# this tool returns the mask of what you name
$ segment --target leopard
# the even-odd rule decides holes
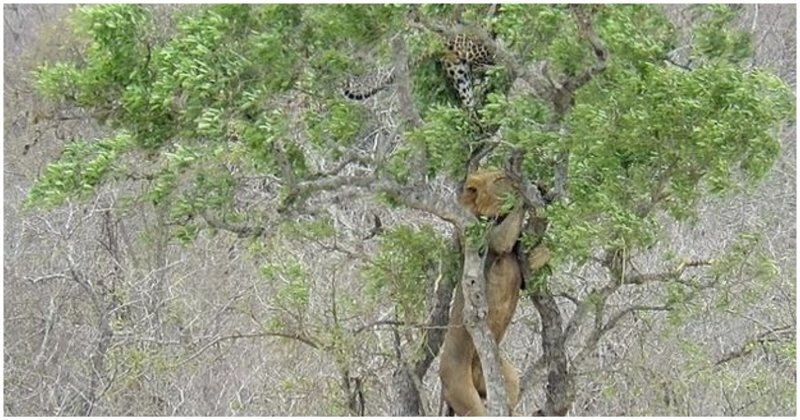
[[[490,67],[495,64],[495,56],[491,48],[480,40],[463,33],[459,33],[454,36],[446,37],[444,41],[445,50],[440,59],[443,69],[456,91],[462,106],[470,113],[475,115],[481,94],[480,89],[484,87],[482,77]],[[375,72],[364,77],[349,79],[343,89],[343,93],[346,98],[357,101],[368,99],[394,83],[395,72],[393,67],[384,67]]]
[[[495,57],[491,50],[483,43],[464,34],[459,34],[454,37],[448,38],[445,42],[446,52],[442,58],[442,64],[447,75],[456,90],[464,108],[472,112],[476,111],[476,88],[482,84],[481,76],[495,63]]]

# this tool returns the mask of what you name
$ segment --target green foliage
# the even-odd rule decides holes
[[[461,103],[457,92],[453,86],[451,81],[446,77],[444,68],[439,61],[435,59],[445,49],[439,38],[428,36],[420,36],[409,40],[410,44],[416,40],[421,44],[420,51],[411,53],[416,55],[430,57],[421,61],[416,65],[411,74],[414,87],[413,96],[415,106],[420,110],[420,114],[423,119],[431,118],[431,114],[435,115],[437,107],[450,106],[458,108]]]
[[[729,247],[727,251],[720,257],[714,259],[711,267],[710,274],[716,278],[724,278],[731,275],[740,275],[745,274],[742,270],[746,267],[749,259],[753,257],[754,251],[763,240],[763,235],[756,233],[742,232],[738,237]]]
[[[131,137],[124,131],[113,137],[93,142],[85,141],[76,141],[66,145],[60,159],[46,167],[43,174],[31,190],[26,201],[26,206],[40,206],[51,207],[60,205],[69,197],[84,198],[93,193],[96,187],[109,178],[124,175],[124,168],[120,161],[119,157],[131,148]]]
[[[333,35],[338,42],[374,43],[384,35],[390,34],[392,29],[397,29],[404,15],[404,7],[397,5],[359,5],[352,4],[331,6],[319,5],[309,7],[305,17],[308,24],[314,32],[313,40],[326,41]]]
[[[599,30],[599,36],[608,43],[609,54],[621,57],[617,64],[633,69],[645,63],[655,63],[664,58],[668,52],[675,47],[677,32],[667,17],[663,14],[660,5],[628,5],[623,7],[604,7],[598,16]]]
[[[57,99],[66,98],[76,98],[77,91],[73,81],[77,79],[80,75],[80,70],[72,63],[57,63],[55,64],[43,64],[36,74],[35,85],[38,91],[46,97]]]
[[[722,60],[739,63],[752,56],[753,52],[751,34],[741,31],[731,31],[727,29],[738,17],[739,6],[719,4],[712,5],[700,5],[694,7],[694,15],[700,22],[695,32],[696,36],[693,45],[693,58],[707,58],[713,60]]]
[[[582,90],[570,118],[571,134],[566,140],[571,153],[570,168],[570,204],[553,209],[553,236],[571,239],[563,241],[566,250],[573,245],[581,251],[611,240],[629,247],[645,247],[652,243],[656,227],[650,219],[637,214],[637,207],[648,204],[657,188],[666,196],[662,205],[674,218],[683,219],[692,216],[694,205],[703,192],[701,185],[706,185],[711,193],[724,194],[737,191],[740,173],[752,184],[764,178],[781,150],[775,134],[782,123],[792,117],[794,101],[785,85],[774,76],[758,70],[745,72],[730,63],[716,62],[689,72],[680,69],[646,64],[638,71],[622,70],[609,72],[608,77]],[[596,99],[606,104],[601,107]]]
[[[174,369],[177,359],[171,356],[163,349],[154,348],[145,346],[140,343],[114,346],[108,350],[106,362],[110,367],[110,369],[121,374],[117,381],[113,381],[113,389],[122,389],[134,386],[137,386],[143,375],[152,375],[153,373],[161,375]]]
[[[569,19],[568,12],[564,6],[530,5],[515,4],[517,5],[504,5],[505,11],[496,20],[494,28],[497,32],[517,54],[526,60],[532,60],[543,58],[553,59],[555,64],[563,67],[567,57],[553,55],[560,48],[557,44],[565,45],[569,39],[575,39],[575,26]],[[574,55],[568,52],[567,55]]]
[[[427,225],[419,229],[404,225],[400,225],[380,235],[380,252],[364,269],[362,275],[366,278],[368,295],[374,298],[386,294],[398,305],[398,315],[407,320],[421,320],[431,285],[441,276],[441,281],[453,281],[454,268],[457,264],[457,251],[452,248],[447,241]]]
[[[84,53],[85,59],[85,66],[81,68],[73,64],[62,63],[51,66],[45,65],[38,73],[37,87],[44,93],[51,97],[66,96],[80,104],[91,107],[113,103],[124,93],[127,87],[141,82],[146,79],[146,69],[147,47],[142,41],[144,37],[152,28],[149,14],[142,6],[115,4],[102,7],[80,7],[75,10],[73,26],[77,33],[88,38],[89,42]]]
[[[486,239],[493,223],[491,220],[483,218],[474,223],[468,225],[465,230],[465,234],[467,243],[470,248],[477,249],[481,252],[484,252],[486,248]]]
[[[399,182],[405,183],[409,179],[411,167],[407,162],[410,162],[414,156],[414,149],[410,146],[406,145],[398,148],[397,152],[393,156],[387,165],[387,172],[391,177]],[[380,194],[377,199],[393,208],[401,206],[401,204],[395,199],[387,194]]]
[[[466,162],[465,147],[468,143],[463,140],[471,138],[471,124],[466,114],[463,110],[449,106],[434,106],[430,111],[428,118],[422,126],[407,133],[408,140],[411,145],[427,151],[429,170],[431,175],[441,172],[456,173],[464,168],[462,163]],[[453,159],[453,156],[464,156],[464,159]]]
[[[542,290],[543,287],[547,286],[552,274],[552,269],[550,265],[546,265],[536,273],[532,273],[532,276],[526,279],[526,288],[521,295],[527,296],[538,291]]]
[[[261,267],[261,275],[267,281],[274,284],[277,289],[274,299],[275,304],[281,307],[289,308],[303,313],[308,307],[310,295],[310,285],[308,281],[308,276],[302,263],[287,256],[282,261],[272,261],[265,264]]]
[[[126,156],[135,160],[146,154],[150,171],[140,197],[166,209],[182,240],[190,241],[199,233],[198,214],[211,211],[237,221],[257,216],[237,213],[231,206],[238,182],[227,168],[234,166],[243,173],[280,179],[287,168],[298,182],[313,177],[309,158],[332,160],[359,140],[372,116],[361,104],[343,100],[336,88],[350,74],[392,62],[391,38],[402,31],[411,57],[414,99],[425,124],[409,132],[381,170],[401,182],[409,178],[410,160],[426,152],[426,175],[460,178],[477,136],[477,126],[457,104],[437,61],[444,48],[440,36],[406,27],[407,5],[213,5],[193,8],[174,17],[169,36],[155,36],[149,7],[123,4],[80,7],[73,20],[83,58],[73,63],[44,63],[36,72],[37,89],[47,97],[91,109],[115,134],[104,140],[69,144],[61,158],[49,166],[30,192],[30,205],[57,205],[70,196],[83,196],[135,169],[120,164]],[[500,163],[511,148],[524,150],[523,168],[530,179],[551,181],[553,164],[564,151],[570,153],[568,199],[548,208],[548,240],[555,260],[583,261],[598,248],[616,247],[627,250],[649,247],[659,239],[663,211],[680,220],[692,219],[694,205],[704,193],[729,194],[762,181],[781,151],[777,137],[784,123],[794,117],[795,100],[791,90],[777,77],[761,69],[745,67],[744,60],[752,51],[749,34],[734,28],[738,8],[723,5],[695,6],[698,19],[689,44],[692,71],[668,63],[665,59],[677,46],[678,32],[657,5],[600,5],[593,24],[610,53],[606,69],[576,93],[574,105],[559,131],[549,128],[554,116],[551,104],[525,94],[508,97],[504,69],[497,67],[488,72],[491,90],[480,113],[482,127],[499,127],[502,141],[489,161]],[[478,21],[488,26],[524,65],[546,58],[556,78],[582,73],[596,61],[591,46],[580,34],[573,14],[566,5],[507,4],[492,19],[485,18],[486,5],[420,5],[419,12],[434,19]],[[768,276],[775,270],[763,262],[759,275]]]
[[[351,101],[346,103],[343,98],[336,98],[318,109],[310,109],[305,113],[304,117],[310,142],[320,151],[331,149],[331,145],[349,147],[357,137],[364,124],[364,109]],[[338,157],[337,148],[333,147],[334,156]]]
[[[730,293],[736,293],[737,302],[748,304],[760,302],[768,292],[769,293],[780,274],[775,260],[762,250],[763,234],[743,232],[725,251],[719,258],[715,258],[710,270],[710,274],[721,283],[718,289],[720,293],[715,302],[717,307],[727,307],[728,302],[731,298]],[[741,312],[741,308],[736,307],[729,309],[734,312]],[[737,284],[742,284],[734,291],[729,289]]]
[[[187,245],[192,243],[196,239],[199,232],[199,227],[194,224],[186,224],[177,228],[174,235],[182,244]]]

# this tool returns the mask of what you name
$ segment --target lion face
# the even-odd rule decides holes
[[[506,194],[513,191],[513,187],[511,181],[502,170],[485,170],[473,173],[467,179],[461,194],[459,198],[459,202],[476,216],[495,217],[501,216],[502,197]]]

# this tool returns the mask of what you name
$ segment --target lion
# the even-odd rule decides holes
[[[502,171],[487,170],[476,172],[468,177],[458,201],[477,216],[494,217],[495,224],[488,233],[486,262],[484,267],[488,308],[488,325],[497,343],[501,341],[515,311],[523,283],[522,272],[519,259],[515,251],[522,230],[524,214],[523,208],[519,205],[507,214],[502,214],[502,200],[504,195],[515,192],[512,182]],[[471,338],[463,324],[464,295],[458,285],[440,361],[440,378],[442,382],[443,398],[455,413],[461,416],[485,416],[486,412],[482,400],[487,394],[479,358]],[[519,397],[519,378],[515,368],[505,356],[501,355],[500,359],[510,411],[517,404]]]

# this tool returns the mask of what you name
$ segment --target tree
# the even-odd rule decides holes
[[[59,206],[68,200],[92,197],[101,186],[120,187],[119,218],[136,205],[158,215],[172,236],[185,244],[228,231],[249,242],[253,255],[264,260],[261,275],[274,286],[274,303],[281,313],[259,321],[259,330],[229,336],[283,336],[328,354],[336,371],[346,411],[363,414],[367,356],[384,338],[363,339],[363,332],[383,325],[392,328],[394,414],[429,414],[422,380],[438,352],[453,286],[474,274],[480,256],[463,236],[476,221],[451,200],[465,174],[479,165],[503,167],[517,176],[527,203],[543,218],[553,271],[532,278],[529,296],[541,318],[541,356],[523,376],[526,392],[542,368],[547,372],[539,413],[565,415],[575,399],[576,373],[607,333],[627,318],[658,311],[676,319],[689,311],[705,289],[724,290],[727,275],[744,267],[756,276],[771,277],[768,259],[750,253],[759,237],[751,234],[713,258],[663,254],[660,272],[641,268],[636,259],[654,247],[668,222],[693,220],[696,201],[709,194],[723,195],[758,186],[781,151],[776,137],[795,111],[791,90],[772,73],[745,64],[752,50],[747,34],[735,29],[736,9],[721,5],[698,7],[688,43],[657,6],[431,5],[256,6],[224,5],[187,9],[178,14],[173,34],[155,37],[151,9],[132,4],[78,8],[73,26],[83,41],[80,60],[43,65],[36,74],[40,93],[82,109],[109,129],[106,137],[69,142],[29,192],[30,206]],[[486,75],[488,92],[477,116],[462,109],[437,66],[443,37],[461,33],[477,38],[494,50],[497,63]],[[344,240],[355,235],[325,212],[326,205],[364,196],[394,212],[412,210],[438,218],[437,228],[375,224],[380,250],[371,256]],[[362,277],[344,287],[361,284],[369,303],[360,305],[331,278],[325,315],[311,310],[313,266],[293,255],[292,249],[316,247],[361,263]],[[393,97],[381,94],[363,104],[344,99],[339,90],[345,78],[384,67],[393,70]],[[555,272],[590,266],[603,270],[604,281],[579,293],[552,282]],[[491,391],[494,347],[476,338],[486,332],[478,322],[471,326],[490,383],[489,406],[500,399]],[[624,287],[655,291],[655,297],[621,306],[611,303]],[[356,327],[349,321],[366,319],[379,307],[390,307],[392,315]]]

